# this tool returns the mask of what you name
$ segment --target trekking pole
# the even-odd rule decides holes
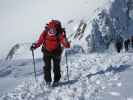
[[[69,81],[69,74],[68,69],[69,69],[68,65],[67,52],[65,51],[66,63],[67,73],[68,83]]]
[[[34,50],[32,48],[32,54],[33,60],[34,70],[35,80],[37,83],[37,76],[35,66],[35,61],[34,54]]]
[[[33,59],[34,71],[35,79],[36,83],[38,83],[36,71],[35,66],[35,59],[34,54],[34,50],[32,48],[32,55]],[[43,87],[40,83],[40,88],[44,93]]]

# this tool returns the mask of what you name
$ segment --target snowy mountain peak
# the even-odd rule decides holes
[[[133,26],[133,23],[130,22],[132,22],[130,17],[132,10],[132,9],[128,4],[128,2],[130,2],[130,0],[128,1],[124,0],[110,0],[108,4],[103,6],[102,8],[98,8],[95,12],[95,16],[91,17],[94,19],[88,20],[88,21],[86,26],[83,33],[79,35],[80,39],[78,38],[80,42],[80,44],[77,40],[78,43],[74,43],[74,44],[78,44],[82,47],[83,47],[86,52],[91,51],[103,51],[107,49],[108,49],[109,45],[115,41],[116,41],[117,37],[122,37],[123,39],[124,40],[128,38],[133,35],[131,31],[131,27]],[[82,24],[80,20],[79,26],[75,32],[75,34],[78,34],[79,30],[78,30],[81,24]],[[74,36],[73,39],[75,39]],[[84,32],[84,36],[83,34]],[[85,45],[82,45],[83,44]]]

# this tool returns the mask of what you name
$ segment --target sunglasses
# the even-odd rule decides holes
[[[51,28],[51,30],[50,28],[48,32],[51,34],[56,34],[57,32],[55,28]]]

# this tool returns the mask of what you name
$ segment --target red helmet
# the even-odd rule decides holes
[[[47,24],[49,29],[52,28],[57,28],[61,27],[61,25],[60,21],[56,20],[52,20],[47,23],[49,24]]]

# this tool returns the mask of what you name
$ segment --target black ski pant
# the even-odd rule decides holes
[[[131,44],[132,50],[133,48],[133,41],[132,39]]]
[[[60,67],[61,56],[52,54],[44,54],[43,59],[45,64],[44,69],[44,78],[46,82],[51,82],[52,81],[51,74],[51,70],[52,62],[51,62],[53,59],[53,66],[54,78],[54,82],[58,82],[60,79],[61,78]]]
[[[117,52],[120,53],[120,52],[122,48],[122,43],[120,42],[118,42],[115,44]]]
[[[126,51],[128,51],[130,42],[131,41],[125,40],[124,45]]]

